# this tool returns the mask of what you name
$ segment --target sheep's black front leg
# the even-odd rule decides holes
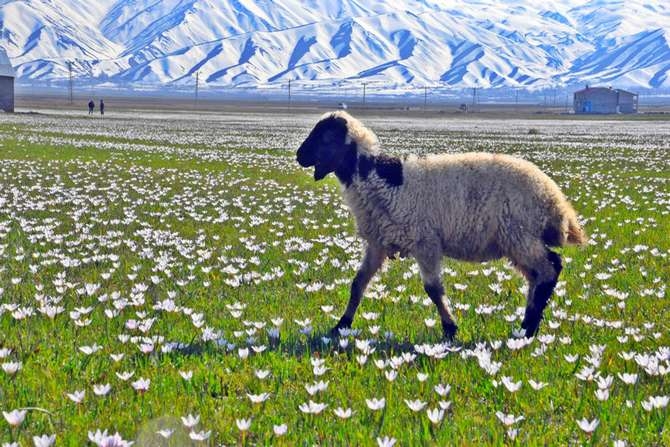
[[[444,287],[440,284],[424,284],[424,289],[430,298],[436,306],[441,319],[444,337],[450,340],[454,338],[458,328],[453,319],[443,300],[444,292]]]
[[[441,282],[441,256],[437,254],[419,257],[417,259],[420,269],[425,291],[436,306],[441,319],[444,337],[450,340],[454,338],[458,328],[454,321],[452,316],[443,300],[444,292],[444,288]]]
[[[525,332],[525,337],[533,337],[539,332],[539,326],[544,310],[547,305],[555,287],[562,268],[562,263],[559,255],[551,251],[547,251],[546,257],[538,261],[531,271],[531,277],[529,283],[529,289],[528,300],[524,318],[521,325]]]
[[[356,311],[367,286],[372,278],[382,265],[386,256],[385,251],[379,247],[371,244],[367,246],[363,260],[359,269],[352,283],[350,293],[350,298],[345,312],[337,324],[331,331],[331,335],[335,336],[339,334],[339,329],[351,327]]]

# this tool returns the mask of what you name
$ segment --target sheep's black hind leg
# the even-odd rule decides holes
[[[542,318],[543,312],[546,307],[556,285],[562,269],[562,264],[560,256],[557,253],[547,250],[546,255],[543,259],[539,260],[535,266],[523,269],[525,275],[529,281],[529,288],[527,304],[524,319],[521,326],[525,331],[526,337],[534,337],[538,332],[540,322]]]
[[[457,326],[454,321],[452,316],[443,300],[444,290],[441,279],[441,257],[434,256],[423,259],[417,258],[422,278],[424,285],[424,289],[437,308],[441,321],[444,337],[450,340],[454,338],[457,331]]]
[[[385,259],[386,255],[385,251],[381,248],[371,244],[366,247],[365,254],[363,260],[351,285],[349,302],[343,315],[337,324],[331,331],[332,336],[339,335],[339,329],[351,327],[356,311],[367,286],[372,278],[382,265]]]

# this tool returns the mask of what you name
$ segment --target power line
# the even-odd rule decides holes
[[[442,87],[439,85],[433,85],[431,86],[425,86],[423,87],[424,93],[424,111],[427,111],[428,102],[428,98],[429,92],[431,95],[436,92],[439,98],[439,89]]]
[[[519,100],[519,88],[515,88],[515,106],[519,107],[518,106]]]
[[[367,82],[363,82],[363,106],[365,109],[366,105],[366,90]]]

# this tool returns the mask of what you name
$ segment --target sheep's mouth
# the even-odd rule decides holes
[[[317,181],[321,180],[327,176],[333,170],[328,166],[320,163],[316,163],[314,166],[314,180]]]
[[[315,163],[305,157],[299,154],[296,158],[297,161],[300,166],[305,168],[310,167],[315,165]]]
[[[297,161],[299,165],[306,168],[314,166],[314,171],[313,175],[316,182],[322,179],[329,173],[333,170],[323,163],[316,162],[298,154]]]

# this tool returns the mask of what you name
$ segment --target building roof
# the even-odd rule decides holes
[[[630,95],[636,95],[638,94],[634,93],[621,89],[614,89],[610,87],[586,87],[586,88],[576,91],[575,94],[580,93],[595,93],[601,91],[610,91],[618,93],[622,93]]]
[[[15,77],[15,71],[12,66],[8,56],[4,48],[0,47],[0,76]]]

